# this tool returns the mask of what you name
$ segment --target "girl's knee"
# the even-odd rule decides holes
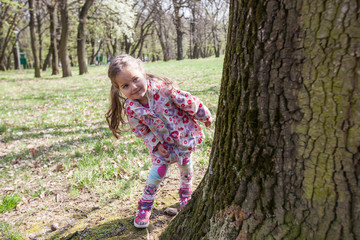
[[[157,166],[152,168],[149,174],[149,178],[154,179],[152,180],[162,181],[165,176],[167,171],[167,168],[168,166],[164,164],[163,165]]]

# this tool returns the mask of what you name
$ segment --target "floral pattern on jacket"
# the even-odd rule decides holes
[[[152,79],[148,81],[148,91],[147,93],[149,108],[145,107],[138,100],[127,99],[125,103],[126,114],[131,128],[135,135],[143,139],[145,144],[151,153],[155,152],[158,143],[176,145],[180,151],[187,152],[193,151],[197,145],[203,141],[204,135],[199,125],[196,120],[204,122],[210,119],[211,115],[207,107],[196,97],[187,92],[175,88],[171,89],[161,82]]]

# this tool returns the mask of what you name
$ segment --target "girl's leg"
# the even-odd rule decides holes
[[[145,186],[143,194],[141,199],[138,203],[138,211],[134,221],[134,226],[140,228],[144,228],[148,227],[149,223],[149,219],[151,214],[151,210],[155,199],[156,193],[161,182],[164,178],[166,174],[168,168],[168,164],[161,164],[159,165],[153,164],[148,176]],[[154,160],[153,163],[157,163]]]
[[[179,162],[178,164],[180,171],[180,187],[179,191],[180,203],[180,210],[182,210],[188,202],[190,200],[192,192],[192,173],[193,175],[192,162],[190,156],[188,158],[184,158],[181,165]]]

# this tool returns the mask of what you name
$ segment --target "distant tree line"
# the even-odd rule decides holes
[[[61,67],[63,77],[71,76],[71,66],[78,66],[80,75],[88,72],[87,65],[105,64],[113,57],[120,53],[127,53],[146,61],[169,60],[174,59],[181,60],[185,58],[202,58],[212,56],[219,57],[224,50],[228,20],[228,0],[222,0],[90,0],[1,0],[0,5],[0,69],[4,71],[9,69],[34,68],[36,77],[40,77],[42,72],[51,67],[53,75],[59,74]]]

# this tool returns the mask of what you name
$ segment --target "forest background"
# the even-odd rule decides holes
[[[218,57],[224,50],[228,17],[228,2],[219,0],[173,0],[127,1],[108,0],[66,1],[44,0],[2,0],[0,6],[0,62],[1,70],[25,68],[35,68],[37,78],[41,73],[38,69],[45,71],[47,67],[51,67],[54,75],[59,73],[59,68],[63,69],[63,76],[71,76],[70,66],[79,66],[79,74],[88,73],[87,65],[105,64],[114,56],[120,53],[127,53],[146,61],[152,61],[176,59],[180,60],[187,58],[194,59],[208,57],[214,55]]]

